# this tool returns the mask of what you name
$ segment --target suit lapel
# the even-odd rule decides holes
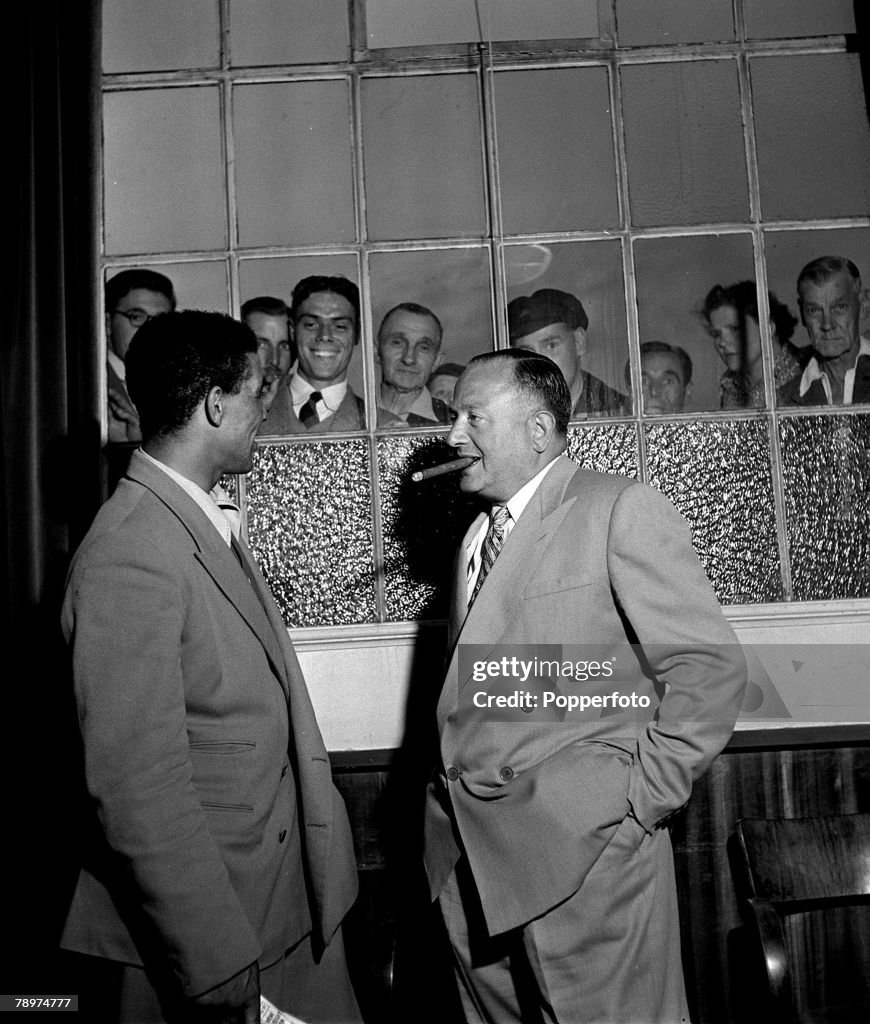
[[[546,548],[576,499],[564,500],[565,489],[579,467],[565,457],[559,459],[546,476],[524,510],[493,565],[471,609],[466,613],[466,589],[463,558],[465,546],[481,523],[480,516],[464,539],[457,568],[451,621],[460,623],[438,711],[439,724],[442,731],[448,711],[457,701],[460,693],[471,677],[459,678],[458,644],[476,644],[490,649],[502,639],[506,624],[514,619],[517,608],[524,599],[525,584],[532,567],[538,564]],[[485,661],[487,654],[480,654]]]
[[[281,646],[272,621],[266,610],[274,603],[270,595],[266,593],[262,603],[235,557],[201,509],[170,477],[134,453],[127,475],[153,492],[184,526],[197,546],[195,557],[218,587],[236,609],[263,647],[272,668],[284,692],[288,692],[287,670]],[[247,548],[242,544],[243,554],[248,560],[250,573],[256,581],[262,595],[266,587]],[[275,615],[280,619],[276,608]]]

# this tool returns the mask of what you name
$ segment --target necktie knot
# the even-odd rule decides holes
[[[301,408],[299,414],[299,418],[301,423],[308,428],[319,423],[319,417],[316,406],[323,398],[321,391],[313,391]]]

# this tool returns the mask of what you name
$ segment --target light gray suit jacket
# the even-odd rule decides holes
[[[85,858],[62,938],[66,948],[128,963],[145,964],[183,994],[198,995],[258,960],[265,966],[311,931],[316,942],[328,942],[355,897],[357,881],[350,828],[303,678],[279,612],[249,553],[245,552],[253,587],[230,549],[196,503],[165,474],[134,453],[128,473],[101,511],[73,560],[65,597],[62,625],[70,646],[91,808]]]

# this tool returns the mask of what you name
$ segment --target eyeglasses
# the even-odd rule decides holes
[[[150,320],[162,314],[148,314],[144,311],[137,308],[130,310],[113,310],[115,314],[125,317],[134,328],[138,329]]]

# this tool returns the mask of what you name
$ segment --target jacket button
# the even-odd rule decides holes
[[[446,776],[449,781],[454,782],[459,778],[460,773],[456,767],[451,766],[446,769]]]
[[[513,778],[514,772],[512,768],[507,766],[500,769],[499,774],[500,780],[507,781]]]
[[[278,835],[279,843],[283,843],[285,839],[287,834],[287,830],[281,830]]]

